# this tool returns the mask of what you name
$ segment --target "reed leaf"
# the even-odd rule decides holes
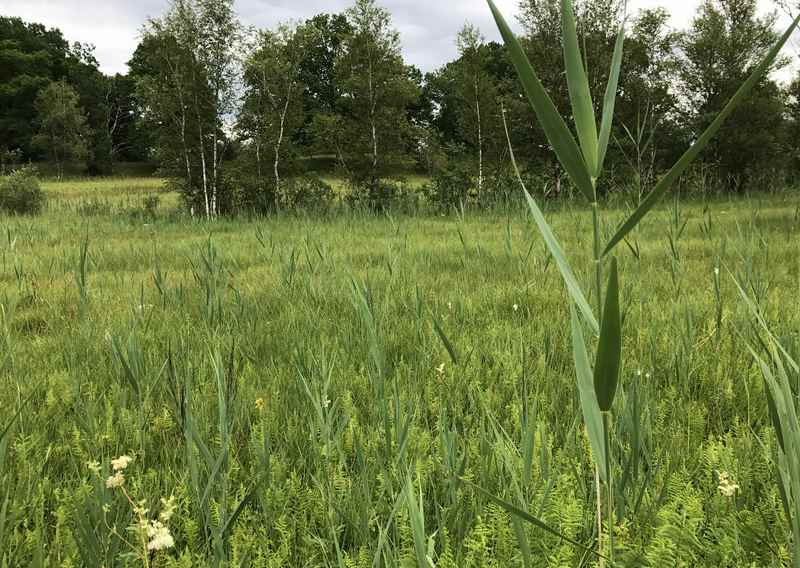
[[[601,411],[606,412],[610,411],[614,400],[617,387],[620,367],[622,342],[619,297],[618,271],[616,258],[612,258],[601,326],[600,336],[594,374],[594,386],[598,404]]]
[[[595,115],[586,70],[584,66],[578,41],[575,17],[572,0],[562,0],[562,29],[564,44],[564,56],[569,95],[578,137],[583,153],[584,161],[591,177],[598,177],[598,136]],[[594,202],[594,190],[592,200]]]
[[[593,375],[578,317],[573,305],[571,303],[571,324],[573,344],[573,353],[576,372],[580,404],[585,423],[592,452],[602,480],[607,481],[606,458],[606,450],[604,438],[604,425],[601,411],[595,393],[593,381]]]
[[[555,236],[546,221],[542,212],[527,190],[524,191],[530,210],[540,232],[561,273],[569,293],[595,334],[599,333],[599,325],[590,305],[586,299],[576,278]]]
[[[599,179],[603,168],[611,134],[620,74],[624,48],[625,34],[624,20],[620,25],[620,29],[618,35],[615,45],[608,82],[604,98],[603,112],[598,144],[598,157],[597,170],[594,175]]]
[[[548,139],[559,161],[577,187],[589,201],[594,201],[594,188],[590,174],[578,145],[531,65],[520,44],[492,0],[487,0],[525,92]]]

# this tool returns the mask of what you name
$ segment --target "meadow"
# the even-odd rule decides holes
[[[44,184],[49,203],[41,217],[2,217],[2,374],[0,378],[0,566],[440,566],[596,566],[595,473],[573,368],[568,305],[560,274],[523,204],[500,211],[407,215],[342,212],[206,222],[179,213],[176,196],[163,194],[158,179],[129,179]],[[614,547],[619,566],[784,566],[790,562],[791,541],[776,480],[776,435],[771,427],[763,377],[746,345],[756,345],[750,312],[735,284],[737,278],[790,352],[798,355],[800,202],[791,192],[747,197],[667,200],[641,223],[617,255],[621,266],[624,355],[612,429],[617,487]],[[591,215],[587,207],[545,201],[548,220],[577,267],[590,266]],[[132,528],[163,512],[174,546],[143,551]],[[626,216],[628,206],[622,200],[610,203],[605,236]],[[531,513],[548,528],[520,521],[500,501]]]

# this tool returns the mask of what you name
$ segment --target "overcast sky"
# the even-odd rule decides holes
[[[78,41],[95,45],[97,58],[103,71],[110,74],[127,72],[126,64],[137,45],[141,27],[147,18],[160,15],[168,4],[167,0],[0,0],[0,15],[19,17],[61,29],[68,41]],[[465,21],[478,25],[488,39],[497,39],[497,32],[484,0],[380,0],[381,4],[391,11],[396,28],[400,31],[407,61],[427,72],[455,57],[455,35]],[[351,0],[236,0],[236,8],[244,24],[269,28],[280,21],[305,19],[318,13],[339,11],[351,4]],[[700,0],[629,0],[629,12],[634,13],[640,9],[661,6],[671,11],[674,26],[681,27],[688,24]],[[515,14],[518,0],[496,0],[509,22]],[[759,0],[765,12],[774,4],[769,0]],[[793,51],[797,53],[797,42]]]

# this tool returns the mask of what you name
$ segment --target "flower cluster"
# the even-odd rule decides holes
[[[134,459],[129,456],[123,455],[111,461],[113,473],[112,475],[108,477],[105,483],[107,488],[111,489],[123,487],[125,480],[123,472]]]
[[[732,480],[727,472],[722,471],[718,473],[719,479],[718,489],[723,496],[728,497],[733,497],[737,491],[741,487]]]
[[[156,551],[174,547],[174,540],[166,523],[168,522],[174,513],[175,507],[174,496],[167,499],[161,498],[162,509],[157,519],[149,520],[147,518],[149,511],[145,506],[144,500],[134,507],[134,511],[139,519],[136,527],[143,539],[147,541],[146,547],[148,551]]]
[[[124,472],[133,460],[131,456],[123,455],[111,460],[111,474],[105,481],[105,487],[109,489],[119,489],[131,505],[133,511],[137,518],[137,522],[130,529],[139,534],[144,552],[140,553],[145,557],[153,552],[174,547],[174,539],[167,524],[175,512],[176,506],[174,496],[167,499],[161,498],[161,511],[156,519],[150,519],[148,515],[150,511],[146,506],[146,500],[135,502],[125,487],[126,480]],[[87,468],[100,478],[101,467],[99,462],[90,462]],[[111,529],[116,535],[116,528]]]

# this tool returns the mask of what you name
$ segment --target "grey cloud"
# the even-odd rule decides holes
[[[42,23],[62,30],[69,41],[78,41],[95,44],[97,57],[105,73],[126,72],[126,63],[137,45],[141,27],[148,17],[158,16],[166,7],[167,0],[4,0],[0,13]],[[427,72],[456,56],[455,37],[462,25],[468,21],[479,27],[488,40],[498,39],[497,31],[484,0],[384,0],[380,3],[392,13],[394,23],[401,35],[407,60]],[[270,27],[280,22],[292,20],[303,20],[321,12],[335,12],[343,10],[352,3],[348,0],[237,0],[236,8],[244,24],[260,27]],[[688,22],[700,0],[684,0],[677,2],[666,0],[630,0],[629,5],[632,10],[661,6],[667,7],[672,12],[674,25],[683,26]],[[518,0],[496,0],[509,21],[513,23]]]

